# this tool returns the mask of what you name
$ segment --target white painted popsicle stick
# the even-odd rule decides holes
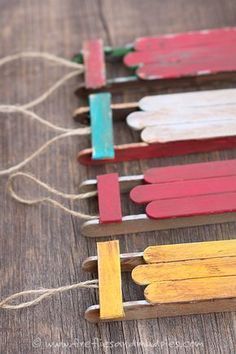
[[[174,141],[193,140],[197,140],[213,138],[221,137],[232,136],[236,135],[236,121],[228,120],[230,121],[214,122],[195,122],[191,124],[180,124],[166,125],[150,127],[145,128],[141,133],[141,137],[144,142],[151,143],[149,144],[158,142],[162,143]]]
[[[222,89],[220,90],[214,90],[200,91],[180,93],[159,95],[151,96],[147,96],[143,98],[139,101],[139,108],[144,111],[156,111],[172,107],[173,108],[177,108],[177,106],[192,107],[205,107],[215,105],[219,106],[231,104],[236,102],[236,89]]]
[[[146,127],[157,126],[161,129],[162,125],[185,124],[191,124],[195,122],[209,122],[210,125],[212,121],[213,122],[221,121],[227,121],[231,120],[232,122],[236,121],[236,102],[233,104],[219,106],[215,105],[211,107],[175,107],[177,108],[166,107],[166,109],[161,109],[156,112],[139,112],[139,111],[131,113],[127,118],[127,123],[132,129],[137,130],[141,130]]]

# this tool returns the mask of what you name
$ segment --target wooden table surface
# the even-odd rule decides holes
[[[236,318],[234,313],[214,314],[94,325],[86,322],[83,317],[84,309],[98,301],[96,290],[73,290],[53,297],[32,308],[15,311],[0,310],[1,353],[95,353],[99,352],[128,353],[235,353],[235,330]],[[41,1],[33,0],[1,0],[0,33],[1,42],[0,57],[23,51],[42,51],[68,58],[80,50],[83,39],[102,37],[107,45],[117,46],[132,42],[136,37],[140,36],[236,25],[236,2],[232,0],[144,0],[100,0],[96,1],[56,0]],[[15,202],[6,192],[7,177],[2,177],[0,185],[0,295],[1,299],[13,293],[28,289],[56,287],[89,279],[81,270],[82,261],[88,256],[96,254],[96,239],[85,239],[80,232],[80,220],[54,208],[45,205],[29,207]],[[151,166],[161,166],[178,163],[200,162],[228,158],[236,158],[236,151],[219,152],[145,161],[139,161],[89,168],[78,165],[76,155],[80,149],[89,145],[88,139],[83,137],[72,137],[56,143],[23,169],[31,173],[60,190],[76,194],[80,182],[87,178],[93,178],[99,173],[118,171],[121,175],[136,174]],[[30,60],[26,59],[2,66],[0,70],[0,103],[25,103],[36,97],[69,70],[41,60]],[[0,114],[0,166],[7,167],[19,161],[56,133],[18,114],[8,115]],[[235,238],[236,224],[206,226],[170,231],[154,232],[120,237],[121,252],[141,251],[148,245]],[[80,79],[73,78],[43,103],[35,107],[34,111],[52,122],[67,127],[77,127],[71,117],[73,111],[80,103],[73,93]],[[129,277],[125,275],[123,282],[125,300],[143,298],[142,289],[132,284]],[[95,213],[95,206],[85,202],[65,202],[66,206],[87,212]],[[121,143],[132,140],[132,135],[123,123],[116,133],[116,139]],[[22,181],[19,187],[22,194],[37,196],[40,191],[35,186]],[[123,202],[124,213],[132,212],[132,207]],[[127,93],[122,99],[129,100]]]

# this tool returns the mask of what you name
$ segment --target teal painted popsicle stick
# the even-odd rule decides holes
[[[111,95],[112,94],[108,93],[89,94],[90,115],[92,135],[92,159],[111,159],[115,157],[113,137],[113,124],[112,120],[111,99]]]

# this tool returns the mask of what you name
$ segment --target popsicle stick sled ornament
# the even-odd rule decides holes
[[[120,177],[116,173],[97,176],[97,180],[87,180],[80,187],[81,193],[98,192],[99,217],[85,222],[82,226],[82,232],[85,236],[94,237],[117,235],[168,229],[226,222],[232,222],[236,220],[236,160],[221,161],[175,166],[152,168],[146,171],[144,175]],[[129,198],[132,203],[143,205],[144,209],[143,214],[123,215],[121,205],[121,194],[129,192]]]
[[[73,59],[85,65],[85,83],[78,88],[77,93],[79,95],[91,93],[106,89],[110,91],[121,91],[125,88],[137,88],[142,86],[145,79],[146,85],[151,86],[160,82],[162,86],[170,81],[178,79],[195,78],[199,80],[200,77],[213,77],[213,74],[217,74],[217,79],[224,77],[226,73],[235,71],[236,67],[236,51],[235,47],[236,37],[236,28],[232,27],[183,33],[161,35],[154,37],[147,37],[139,38],[131,45],[116,49],[110,48],[104,48],[102,40],[99,39],[84,41],[82,52]],[[116,63],[119,59],[123,60],[124,65],[133,71],[132,75],[125,77],[120,77],[113,79],[106,78],[106,63]]]
[[[144,97],[137,103],[111,105],[111,94],[105,93],[93,94],[89,96],[90,108],[89,112],[92,131],[92,147],[81,151],[78,156],[79,162],[86,165],[142,159],[171,156],[235,148],[236,144],[236,89],[215,90],[158,95]],[[141,142],[121,145],[114,145],[113,132],[113,117],[114,121],[125,118],[130,129],[140,131]],[[85,111],[80,109],[76,118],[83,122]]]
[[[89,322],[132,320],[205,313],[235,311],[236,307],[236,239],[226,241],[217,241],[170,245],[152,246],[139,253],[120,254],[118,241],[110,241],[97,244],[97,257],[89,257],[83,264],[83,270],[91,272],[98,272],[99,286],[99,305],[90,306],[85,313],[85,317]],[[144,293],[144,300],[123,302],[122,295],[122,289],[121,272],[131,272],[132,279],[137,285],[145,286]]]

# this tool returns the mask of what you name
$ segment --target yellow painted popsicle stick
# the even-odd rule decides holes
[[[193,260],[178,262],[163,263],[151,264],[140,265],[134,268],[132,272],[132,278],[134,282],[140,285],[146,285],[158,281],[165,281],[187,279],[195,278],[231,276],[236,274],[236,257],[224,257],[220,258],[197,260]]]
[[[145,249],[144,254],[144,258],[145,262],[149,263],[166,262],[172,262],[185,260],[198,259],[206,259],[219,257],[223,257],[236,256],[236,238],[231,240],[215,241],[205,242],[185,243],[181,244],[169,245],[151,246]]]
[[[147,286],[144,292],[145,297],[147,301],[154,304],[179,303],[201,301],[230,298],[234,298],[236,295],[236,276],[229,276],[227,277],[217,277],[207,278],[193,279],[189,279],[178,281],[156,282],[151,284]]]
[[[106,242],[101,242],[97,243],[98,266],[99,284],[99,293],[100,315],[100,319],[120,318],[124,316],[123,303],[122,296],[121,275],[120,254],[119,245],[119,241],[110,241]]]

